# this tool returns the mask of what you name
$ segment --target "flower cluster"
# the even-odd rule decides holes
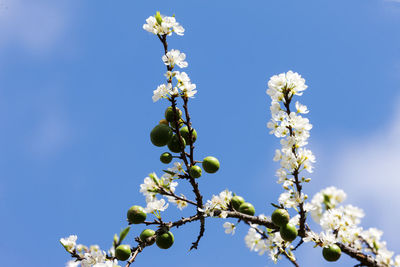
[[[314,220],[315,220],[318,224],[322,216],[324,209],[327,210],[335,207],[346,199],[346,193],[342,190],[338,189],[332,186],[322,190],[316,194],[314,196],[310,204],[312,205],[311,211],[311,215]]]
[[[80,260],[76,260],[78,261],[72,260],[66,263],[66,267],[77,267],[79,266],[84,267],[118,267],[118,260],[112,260],[108,259],[106,252],[101,250],[98,245],[93,245],[89,247],[80,244],[76,244],[77,237],[76,235],[72,235],[67,238],[61,238],[60,241],[66,250]],[[112,254],[111,252],[108,254]]]
[[[183,200],[174,198],[174,193],[178,183],[176,180],[180,174],[184,172],[183,168],[181,164],[176,162],[172,168],[168,168],[167,172],[163,174],[159,179],[155,173],[148,174],[150,175],[144,179],[144,183],[140,185],[140,191],[146,198],[147,207],[145,208],[145,212],[150,213],[164,211],[168,208],[168,203],[166,203],[165,199],[157,199],[157,194],[166,195],[167,199],[172,203],[176,204],[180,210],[187,206],[187,202]],[[185,199],[185,196],[181,194],[180,198]]]
[[[165,170],[161,178],[154,173],[149,174],[140,186],[140,192],[145,196],[146,208],[135,204],[127,211],[127,221],[130,225],[114,236],[113,245],[107,253],[95,245],[88,247],[76,243],[78,237],[74,235],[60,239],[61,244],[74,260],[68,262],[66,267],[119,267],[118,261],[128,261],[128,267],[142,250],[154,243],[161,249],[168,249],[174,244],[174,236],[170,230],[181,226],[189,222],[200,221],[200,231],[197,239],[190,248],[196,248],[205,230],[205,217],[238,218],[238,223],[224,222],[223,227],[226,234],[234,235],[238,224],[242,221],[250,226],[244,239],[247,247],[261,255],[266,254],[276,263],[283,255],[298,267],[293,251],[304,242],[313,242],[316,246],[323,247],[322,254],[327,261],[338,261],[342,252],[354,258],[365,257],[366,265],[383,267],[400,266],[400,255],[394,256],[394,252],[387,249],[386,242],[381,240],[383,232],[375,228],[364,229],[360,224],[364,214],[363,210],[351,205],[341,205],[347,196],[344,191],[333,187],[329,187],[320,191],[307,203],[308,196],[302,192],[302,184],[311,181],[304,173],[313,173],[315,157],[311,151],[306,148],[312,127],[308,119],[302,116],[310,112],[307,107],[296,100],[293,108],[292,100],[294,96],[301,96],[307,88],[305,81],[299,74],[291,71],[272,76],[268,83],[267,93],[271,100],[271,120],[266,124],[271,133],[280,139],[281,149],[276,149],[273,160],[279,162],[280,166],[276,173],[277,181],[284,189],[278,200],[279,204],[271,204],[276,208],[269,218],[261,213],[257,218],[254,206],[243,198],[226,189],[204,203],[197,182],[203,172],[214,173],[220,169],[220,163],[215,157],[209,156],[200,161],[196,160],[193,153],[193,144],[197,138],[197,133],[192,125],[187,106],[189,98],[194,97],[197,92],[196,84],[192,83],[187,73],[174,69],[188,67],[185,53],[175,49],[168,50],[167,36],[172,34],[183,35],[184,29],[173,17],[164,16],[157,12],[155,16],[150,16],[143,25],[143,29],[156,35],[163,45],[164,49],[162,60],[166,67],[166,83],[160,85],[153,92],[153,102],[165,98],[171,103],[164,113],[164,117],[153,129],[150,134],[150,140],[157,147],[167,146],[171,153],[165,151],[160,157],[160,161],[165,164],[170,164],[174,158],[180,159],[182,163],[175,162],[173,166]],[[190,204],[196,208],[196,214],[176,221],[164,222],[160,214],[168,208],[169,203],[173,203],[181,210]],[[122,243],[132,226],[139,224],[155,226],[159,229],[144,229],[136,239],[137,247]],[[189,181],[195,195],[195,201],[175,193],[178,179]],[[307,220],[309,214],[322,229],[320,233],[312,231]],[[147,216],[150,212],[157,218],[153,221],[148,221]],[[183,100],[184,113],[178,107],[178,100]],[[297,238],[302,239],[295,248],[292,243]],[[291,208],[297,211],[296,215],[290,217]],[[184,149],[188,144],[191,152]],[[363,259],[357,266],[364,265]]]
[[[226,218],[227,216],[226,210],[227,210],[231,199],[233,195],[232,192],[226,189],[227,190],[221,191],[219,195],[213,195],[210,201],[209,199],[205,205],[204,204],[204,209],[200,210],[205,213],[208,216],[217,216],[221,218]]]
[[[306,237],[302,239],[306,242],[314,242],[322,247],[326,247],[336,243],[348,244],[351,247],[355,248],[360,251],[373,254],[377,262],[383,266],[400,266],[400,255],[393,260],[394,253],[386,248],[386,242],[380,240],[383,232],[375,228],[365,230],[360,226],[361,220],[364,216],[364,212],[359,208],[349,205],[338,205],[345,200],[346,196],[344,191],[333,187],[329,187],[322,190],[315,195],[310,203],[311,209],[311,215],[315,222],[319,224],[324,231],[319,234],[309,231]]]
[[[172,50],[168,52],[164,55],[162,56],[162,60],[163,60],[165,65],[169,66],[172,68],[176,65],[180,67],[180,68],[184,68],[188,66],[188,63],[185,61],[186,55],[178,50],[176,50],[172,49]]]
[[[276,263],[280,259],[280,255],[285,254],[289,257],[295,258],[293,254],[285,248],[291,248],[290,243],[283,240],[279,232],[275,232],[268,229],[252,223],[245,238],[245,242],[248,248],[252,251],[258,252],[259,255],[263,255],[264,253],[268,253],[270,258]],[[299,214],[290,219],[289,223],[293,225],[299,225]],[[270,220],[271,219],[263,215],[258,216],[264,219]]]
[[[184,33],[184,28],[176,21],[175,17],[172,17],[161,15],[158,11],[155,16],[151,16],[146,19],[146,24],[143,25],[143,29],[151,33],[158,35],[171,35],[173,31],[174,32],[178,35],[182,36]]]
[[[197,92],[196,88],[196,84],[192,83],[189,77],[186,72],[172,71],[168,71],[165,75],[167,77],[168,83],[166,84],[159,85],[156,90],[153,91],[153,102],[157,102],[159,100],[163,98],[168,98],[172,96],[181,96],[188,97],[192,98]],[[176,83],[174,87],[172,84],[173,78],[175,78]],[[179,64],[184,64],[181,61]],[[173,64],[178,64],[176,62]]]
[[[275,75],[269,79],[267,93],[271,99],[271,105],[270,109],[272,118],[270,122],[266,126],[271,129],[270,133],[281,139],[282,148],[275,151],[274,161],[279,161],[281,166],[277,171],[278,183],[282,184],[284,189],[288,191],[283,193],[279,199],[279,202],[288,208],[294,208],[304,201],[308,196],[296,191],[294,184],[299,183],[303,181],[307,182],[311,179],[303,177],[301,181],[296,181],[296,176],[303,170],[307,170],[310,174],[313,170],[313,163],[315,163],[315,157],[310,150],[304,148],[310,135],[309,131],[311,130],[312,126],[307,118],[303,118],[300,114],[304,114],[308,113],[307,107],[296,101],[296,112],[290,110],[290,104],[293,96],[296,95],[300,96],[307,87],[303,78],[298,73],[290,72]]]

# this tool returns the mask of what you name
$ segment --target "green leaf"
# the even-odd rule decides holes
[[[130,228],[130,226],[126,227],[128,228],[123,229],[120,233],[119,239],[119,243],[121,243],[125,238],[129,232]]]
[[[115,234],[114,237],[113,241],[114,243],[114,247],[116,247],[119,243],[118,244],[119,239],[117,234]]]

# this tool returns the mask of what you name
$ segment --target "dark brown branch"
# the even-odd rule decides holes
[[[298,204],[300,217],[299,222],[300,226],[299,231],[299,236],[305,236],[306,231],[305,227],[306,219],[306,215],[303,202],[302,202]],[[286,88],[283,92],[284,98],[284,107],[285,105],[287,115],[289,116],[291,112],[290,108],[290,104],[293,96],[289,96],[290,89]],[[298,176],[299,174],[299,165],[298,169],[297,167],[292,174],[294,176],[296,188],[296,189],[301,199],[302,190],[302,186]],[[292,148],[292,152],[297,159],[296,147],[294,145]],[[289,128],[290,136],[294,136],[294,134],[293,130],[291,126],[287,127]]]
[[[171,191],[167,191],[163,188],[159,188],[160,190],[159,194],[173,197],[178,200],[184,201],[188,203],[197,207],[197,203],[191,200],[185,199],[187,198],[180,197]]]
[[[370,243],[362,237],[360,237],[360,239],[368,248],[369,249],[370,249],[373,254],[377,255],[378,253],[376,249],[370,245]]]
[[[227,217],[233,218],[237,218],[246,222],[246,223],[250,223],[264,226],[270,229],[279,230],[279,227],[278,227],[269,220],[255,216],[252,216],[248,215],[235,211],[226,211],[227,215]]]
[[[339,246],[343,253],[344,253],[357,260],[361,263],[361,266],[380,267],[384,267],[384,265],[378,264],[378,263],[372,256],[368,255],[365,254],[353,248],[352,248],[340,243],[337,243],[338,247]]]
[[[145,243],[139,243],[139,244],[133,251],[131,258],[130,258],[125,266],[125,267],[129,267],[135,260],[138,254],[143,251],[144,247],[146,246]]]
[[[193,129],[191,127],[190,117],[187,106],[188,102],[188,98],[183,96],[184,104],[184,108],[186,116],[186,120],[185,123],[188,127],[189,134],[189,138],[190,154],[185,153],[185,149],[179,129],[179,118],[177,109],[176,104],[176,96],[172,96],[170,100],[173,112],[174,121],[172,122],[175,124],[174,131],[178,138],[181,149],[182,147],[182,152],[180,153],[180,157],[183,161],[185,165],[187,170],[188,178],[195,194],[196,198],[197,206],[201,209],[203,206],[202,195],[201,195],[197,184],[194,178],[190,176],[189,172],[190,168],[195,164],[194,159],[194,148],[192,140],[193,133]],[[192,243],[191,249],[197,249],[199,241],[204,234],[205,228],[205,221],[201,213],[198,210],[198,214],[200,217],[200,231],[196,241]],[[167,54],[168,50],[167,35],[157,35],[163,45],[164,49],[164,54]],[[167,66],[167,71],[172,71],[173,66]],[[172,82],[171,78],[169,78],[168,83],[171,84]],[[190,160],[190,163],[187,159],[187,155]]]
[[[299,243],[294,247],[295,248],[291,250],[294,251],[298,248],[304,243],[303,239],[302,238]]]

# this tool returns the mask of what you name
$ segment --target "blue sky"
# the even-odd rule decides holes
[[[269,117],[269,101],[265,92],[269,76],[289,70],[297,71],[305,77],[309,88],[300,100],[311,109],[309,117],[314,127],[311,133],[310,146],[317,158],[316,170],[306,191],[310,196],[326,186],[336,185],[349,193],[348,202],[363,208],[367,215],[363,222],[364,228],[374,226],[383,229],[390,249],[400,252],[400,242],[397,237],[400,214],[391,208],[400,205],[400,196],[396,190],[400,184],[395,166],[400,162],[399,150],[400,116],[400,5],[398,1],[369,0],[335,1],[202,1],[93,1],[64,0],[56,1],[0,0],[0,122],[4,129],[0,133],[0,225],[2,266],[63,266],[69,257],[58,243],[60,237],[77,234],[81,243],[109,247],[114,233],[124,227],[126,210],[133,204],[146,204],[138,189],[145,176],[152,171],[160,172],[164,166],[157,159],[164,150],[151,146],[149,132],[162,116],[167,102],[151,103],[152,92],[163,80],[162,48],[157,38],[141,29],[145,19],[159,10],[166,15],[176,14],[177,19],[186,29],[184,37],[171,37],[169,47],[186,52],[189,64],[188,73],[198,88],[198,93],[190,105],[194,126],[198,131],[197,159],[212,154],[221,160],[221,169],[216,175],[204,175],[199,182],[204,196],[208,198],[226,188],[237,192],[255,205],[258,213],[272,213],[270,202],[275,201],[282,190],[273,177],[278,164],[272,162],[273,152],[279,144],[277,139],[269,135],[265,125]],[[207,225],[207,231],[198,251],[187,252],[196,237],[198,225],[194,224],[175,231],[176,242],[170,250],[163,251],[151,246],[138,259],[135,266],[152,266],[161,263],[165,266],[273,266],[267,258],[248,251],[243,240],[247,227],[241,227],[233,238],[224,234],[221,221],[210,219]],[[303,266],[329,266],[321,260],[320,250],[305,247],[297,253]],[[164,218],[172,221],[182,215],[171,208]],[[355,263],[344,256],[337,265],[350,266]],[[189,195],[189,188],[181,184],[178,188]],[[142,228],[134,227],[133,233],[138,234]],[[283,260],[279,266],[292,266]]]

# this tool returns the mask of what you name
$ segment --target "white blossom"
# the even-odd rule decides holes
[[[309,111],[307,107],[308,106],[303,105],[297,101],[296,101],[295,105],[297,113],[305,114],[309,113]]]
[[[161,15],[160,16],[162,19],[161,24],[157,21],[156,17],[152,16],[148,17],[146,20],[146,24],[143,25],[143,29],[151,33],[161,35],[171,35],[173,31],[174,32],[178,35],[183,35],[184,31],[184,28],[180,25],[179,24],[174,17],[170,17]]]
[[[320,220],[324,210],[330,209],[331,208],[335,208],[335,207],[346,199],[346,195],[344,191],[332,186],[324,189],[319,192],[315,194],[310,204],[308,205],[312,205],[311,216],[315,220],[318,224]]]
[[[225,227],[225,232],[226,234],[230,234],[234,235],[236,227],[235,224],[229,222],[225,222],[223,225],[224,229]]]
[[[214,216],[216,211],[218,216],[222,218],[226,218],[227,214],[225,211],[227,210],[229,204],[232,197],[232,192],[226,189],[227,190],[221,191],[219,195],[213,195],[211,200],[209,200],[205,203],[204,208],[205,209],[198,209],[203,212],[209,216]]]
[[[102,251],[97,247],[99,246],[91,246],[90,250],[89,252],[84,254],[84,258],[81,262],[81,266],[84,267],[89,267],[97,265],[95,264],[100,264],[105,263],[106,259],[106,255],[104,251]]]
[[[177,205],[178,209],[182,210],[188,206],[188,202],[180,199],[176,199],[175,197],[171,196],[167,196],[168,201]],[[186,199],[186,197],[182,194],[181,194],[180,198]]]
[[[67,238],[61,238],[60,241],[61,243],[68,252],[72,253],[75,249],[77,237],[76,235],[71,235]]]
[[[170,94],[175,94],[173,90],[172,89],[172,85],[170,84],[164,85],[166,84],[161,84],[163,85],[159,85],[156,90],[153,91],[153,96],[152,98],[153,102],[157,102],[159,100],[163,98],[165,98]]]
[[[165,199],[159,199],[161,200],[154,199],[156,200],[147,203],[147,207],[145,208],[145,212],[150,213],[154,212],[155,211],[164,211],[168,208],[169,204],[167,203],[166,203]]]
[[[71,260],[66,263],[66,267],[77,267],[81,264],[80,263],[79,261]]]
[[[176,65],[180,67],[180,68],[184,68],[188,66],[188,63],[185,61],[186,55],[178,50],[176,50],[172,49],[172,50],[167,52],[165,56],[164,54],[162,57],[162,61],[163,59],[165,65],[173,67]]]
[[[176,78],[178,82],[177,86],[181,91],[184,96],[189,97],[194,97],[194,96],[197,92],[196,88],[196,84],[191,83],[191,81],[187,73],[183,72],[176,72],[175,77]]]

